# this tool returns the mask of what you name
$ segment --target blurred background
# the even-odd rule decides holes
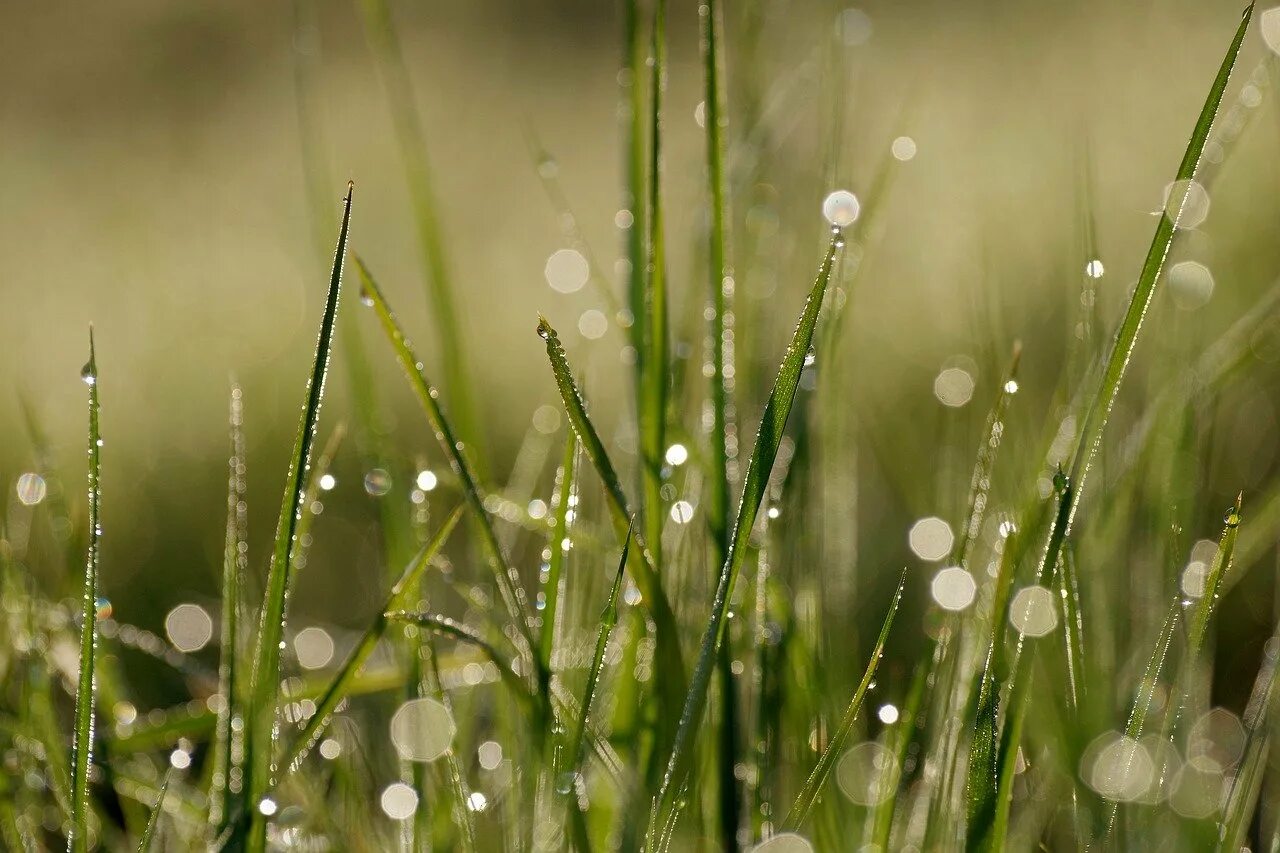
[[[434,375],[444,381],[393,114],[357,4],[121,1],[109,4],[43,3],[8,7],[0,57],[0,255],[0,478],[8,488],[36,462],[20,399],[42,427],[74,510],[83,513],[86,329],[95,325],[105,434],[103,585],[118,618],[159,632],[165,613],[182,600],[214,606],[222,549],[230,381],[244,385],[254,565],[264,563],[323,301],[345,181],[356,181],[352,246],[375,272]],[[1086,263],[1100,261],[1092,353],[1109,337],[1140,266],[1167,186],[1240,10],[1236,1],[1148,0],[1139,3],[869,2],[854,7],[816,1],[727,4],[732,230],[742,336],[743,435],[748,434],[827,237],[820,202],[839,186],[868,198],[880,181],[874,229],[854,247],[863,262],[846,298],[845,334],[832,371],[861,461],[849,483],[853,560],[877,569],[912,559],[906,530],[917,517],[958,516],[973,448],[1014,339],[1025,342],[1019,404],[1005,432],[1019,454],[1036,457],[1076,333]],[[541,310],[559,327],[597,414],[626,448],[630,381],[623,329],[595,286],[564,293],[548,284],[548,258],[571,244],[543,180],[552,175],[617,299],[623,148],[618,112],[622,21],[616,4],[568,0],[392,4],[423,131],[447,262],[458,297],[458,333],[475,393],[489,480],[504,484],[537,407],[557,401],[535,324]],[[1127,419],[1261,297],[1280,272],[1278,113],[1262,31],[1252,29],[1228,100],[1224,137],[1206,165],[1207,218],[1178,239],[1171,262],[1194,260],[1212,272],[1211,291],[1192,267],[1179,303],[1162,287],[1119,409]],[[705,294],[705,204],[696,3],[672,0],[665,178],[677,355],[700,362]],[[401,477],[370,495],[352,446],[335,460],[335,482],[292,610],[301,621],[350,623],[374,605],[381,586],[350,583],[381,563],[376,524],[380,501],[407,503],[414,484]],[[1222,506],[1275,480],[1277,368],[1263,346],[1205,416],[1192,482],[1199,538],[1216,536]],[[350,273],[340,324],[358,329],[376,381],[383,428],[411,469],[445,464],[370,312],[361,310]],[[338,352],[320,435],[352,418],[351,389]],[[1238,629],[1260,644],[1271,616],[1237,598]],[[691,431],[699,424],[701,387],[681,396],[674,417]],[[1023,496],[1037,460],[1005,476]]]

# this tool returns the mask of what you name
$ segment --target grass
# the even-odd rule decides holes
[[[1237,441],[1214,434],[1204,408],[1227,408],[1271,327],[1279,284],[1209,342],[1153,312],[1186,229],[1186,198],[1163,212],[1124,303],[1100,306],[1093,259],[1106,238],[1083,191],[1084,248],[1079,334],[1067,347],[1033,336],[977,341],[965,397],[930,435],[930,457],[900,477],[864,423],[879,416],[901,435],[920,412],[863,413],[841,396],[873,318],[858,312],[902,157],[875,157],[861,218],[840,227],[787,226],[817,276],[758,296],[779,247],[760,224],[758,158],[734,156],[767,130],[745,66],[764,59],[762,13],[709,2],[699,9],[703,229],[679,236],[667,219],[680,176],[666,174],[667,39],[694,20],[666,3],[623,2],[621,101],[626,265],[611,283],[574,219],[560,229],[588,261],[613,336],[596,345],[556,331],[563,305],[536,317],[545,407],[500,415],[529,426],[507,480],[479,415],[478,342],[464,334],[424,143],[427,136],[391,8],[373,0],[361,4],[400,147],[431,307],[431,350],[416,350],[352,236],[350,185],[338,217],[322,203],[325,162],[313,55],[294,68],[304,171],[315,220],[339,231],[275,532],[266,556],[249,537],[247,391],[232,385],[225,528],[217,538],[219,619],[208,616],[205,650],[166,621],[167,638],[130,622],[102,596],[100,403],[110,411],[90,333],[87,502],[65,497],[36,401],[24,407],[36,470],[15,483],[0,525],[0,618],[13,642],[0,647],[0,840],[7,849],[750,850],[1276,849],[1280,831],[1274,700],[1280,626],[1250,639],[1230,619],[1280,621],[1266,564],[1280,535],[1280,486],[1265,478],[1225,508],[1198,474]],[[371,572],[345,571],[339,592],[350,622],[294,628],[309,557],[325,553],[335,476],[351,456],[376,507]],[[1235,152],[1215,132],[1254,11],[1240,20],[1193,125],[1174,183],[1202,179],[1206,151]],[[345,351],[356,449],[347,451],[340,422],[317,449],[329,359]],[[339,296],[348,255],[359,277],[362,309],[339,338]],[[422,417],[386,433],[378,398],[412,397]],[[562,221],[571,203],[534,140],[539,175]],[[925,494],[944,518],[890,517],[864,505],[923,506]],[[398,367],[406,383],[373,389],[378,361]],[[818,174],[844,174],[846,154],[832,141]],[[1159,363],[1135,383],[1129,367],[1147,349]],[[695,274],[677,268],[675,246],[689,244]],[[756,429],[740,466],[738,425]],[[844,80],[843,58],[821,69]],[[138,713],[156,691],[171,698]],[[1062,363],[1053,387],[1043,366]],[[700,357],[683,345],[704,336]],[[299,31],[313,19],[298,3]]]

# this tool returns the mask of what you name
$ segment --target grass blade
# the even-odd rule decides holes
[[[1176,230],[1185,202],[1185,195],[1174,217],[1166,210],[1162,212],[1135,288],[1109,353],[1096,390],[1087,407],[1072,464],[1069,478],[1076,488],[1067,517],[1066,532],[1070,531],[1081,497],[1092,460],[1100,447],[1108,418],[1117,397]],[[1196,122],[1176,175],[1175,181],[1187,181],[1194,178],[1255,7],[1251,4],[1245,11]]]
[[[722,638],[722,630],[732,588],[740,569],[795,397],[801,373],[812,343],[819,313],[830,278],[836,252],[842,245],[841,235],[836,231],[827,249],[790,343],[784,355],[762,417],[755,445],[745,475],[742,494],[728,550],[719,577],[709,620],[705,630],[671,753],[658,796],[658,816],[665,815],[677,790],[684,784],[691,755],[690,746],[695,739],[705,705],[713,666]]]
[[[465,502],[476,524],[493,573],[509,615],[524,645],[519,651],[532,659],[540,685],[540,691],[545,698],[547,676],[536,649],[528,600],[516,569],[507,561],[490,518],[485,508],[477,474],[439,400],[439,394],[423,372],[422,366],[371,273],[358,255],[354,261],[361,280],[361,300],[374,309],[405,373],[424,410],[444,453],[449,457],[455,475],[459,478]]]
[[[1218,602],[1220,585],[1231,565],[1239,530],[1243,494],[1239,493],[1233,506],[1228,509],[1224,516],[1224,527],[1212,562],[1206,573],[1203,592],[1192,612],[1188,625],[1189,661],[1196,661],[1203,643],[1209,621]]]
[[[171,765],[165,771],[154,805],[151,810],[147,823],[138,846],[138,853],[147,853],[151,850],[160,816],[163,812],[163,807],[173,770]]]
[[[248,843],[249,849],[259,851],[266,847],[266,818],[258,804],[273,787],[276,767],[274,760],[277,704],[280,690],[280,648],[283,636],[294,551],[298,544],[296,532],[304,507],[306,481],[320,408],[322,404],[340,296],[342,274],[349,231],[353,186],[349,183],[315,356],[307,385],[306,398],[290,464],[260,618],[246,732],[247,799],[251,822]]]
[[[410,562],[391,590],[385,603],[316,704],[316,710],[285,754],[280,764],[290,772],[295,770],[322,733],[331,715],[341,700],[347,696],[358,674],[386,632],[388,625],[387,613],[403,605],[405,601],[417,588],[417,582],[431,562],[440,552],[462,514],[462,507],[458,507],[449,515],[431,540],[426,543]]]
[[[94,711],[97,632],[97,582],[99,562],[100,516],[100,465],[101,441],[99,427],[99,387],[92,327],[89,338],[89,359],[80,375],[88,386],[88,544],[81,605],[80,650],[74,721],[71,778],[71,820],[67,849],[79,853],[90,849],[90,781],[94,732]]]
[[[563,543],[568,539],[570,503],[576,491],[576,477],[578,444],[574,430],[569,430],[567,434],[564,455],[558,478],[557,491],[554,500],[556,508],[550,539],[550,556],[543,596],[542,626],[539,649],[544,668],[550,671],[550,662],[556,634],[559,599],[563,582],[563,573],[566,551]]]
[[[901,601],[906,578],[906,570],[904,569],[863,676],[839,724],[782,823],[782,831],[793,831],[799,829],[807,819],[830,773],[841,754],[864,701],[867,692],[874,678]]]

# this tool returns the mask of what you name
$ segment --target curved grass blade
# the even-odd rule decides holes
[[[843,751],[871,683],[874,678],[901,601],[906,579],[906,570],[904,569],[863,676],[839,724],[782,823],[783,831],[793,831],[799,829],[807,819],[832,769]]]
[[[151,850],[166,796],[173,770],[171,764],[165,771],[154,805],[151,810],[148,821],[140,840],[138,847],[138,853],[147,853]]]
[[[384,614],[387,621],[413,624],[439,635],[473,646],[483,652],[488,659],[496,666],[504,682],[511,686],[517,698],[528,699],[527,682],[516,673],[509,662],[503,659],[496,649],[473,629],[464,624],[445,616],[430,613],[404,610],[391,610]]]
[[[385,603],[316,704],[316,710],[284,755],[280,764],[290,772],[295,770],[320,736],[339,702],[347,696],[358,674],[384,635],[389,625],[387,614],[398,607],[417,589],[417,582],[444,545],[462,515],[463,507],[458,507],[449,515],[431,540],[424,545],[410,562],[391,590]]]
[[[1076,487],[1067,518],[1066,532],[1071,529],[1093,458],[1100,447],[1110,413],[1117,397],[1176,230],[1186,199],[1185,194],[1174,217],[1166,210],[1162,212],[1135,288],[1106,360],[1097,389],[1087,405],[1070,471],[1070,480]],[[1194,178],[1227,85],[1236,62],[1254,7],[1251,3],[1244,13],[1207,96],[1176,174],[1175,181],[1188,181]]]
[[[340,297],[342,275],[350,224],[353,184],[349,184],[344,202],[342,219],[315,356],[307,385],[306,398],[295,443],[281,509],[258,629],[245,742],[247,794],[251,824],[247,841],[250,850],[262,851],[266,843],[266,817],[257,805],[274,785],[275,763],[276,715],[280,686],[280,652],[299,523],[304,507],[306,481],[320,408],[322,404]]]
[[[89,359],[80,375],[88,386],[88,543],[81,606],[80,653],[74,719],[71,778],[71,819],[67,848],[75,853],[89,850],[90,792],[89,788],[94,734],[94,706],[97,633],[97,583],[99,559],[101,441],[99,427],[99,388],[93,332],[90,327],[89,342]]]
[[[439,442],[460,482],[466,505],[475,521],[493,573],[509,615],[525,647],[517,650],[530,656],[534,663],[542,695],[546,696],[548,676],[541,664],[541,656],[537,654],[527,597],[515,567],[508,563],[483,502],[478,476],[455,431],[439,402],[439,394],[423,372],[422,366],[372,275],[362,260],[357,255],[354,260],[361,282],[361,299],[374,309],[402,367],[425,412]]]
[[[705,705],[713,666],[722,638],[722,630],[731,592],[744,559],[748,543],[797,391],[801,373],[812,343],[819,313],[830,278],[836,252],[843,243],[837,231],[828,246],[791,340],[783,357],[762,417],[755,445],[745,475],[742,495],[728,549],[719,577],[710,615],[703,637],[673,746],[657,800],[658,817],[663,823],[677,791],[683,786],[692,754],[690,747],[695,739]]]
[[[246,715],[241,671],[240,614],[243,593],[241,585],[247,571],[247,514],[245,472],[245,448],[243,430],[243,395],[240,387],[236,384],[231,390],[229,419],[231,438],[227,500],[227,516],[222,585],[218,691],[223,700],[217,712],[217,722],[212,755],[213,766],[209,796],[209,828],[215,838],[227,829],[230,816],[240,810],[239,796],[243,785],[232,782],[241,772],[238,759],[242,756],[241,729]]]

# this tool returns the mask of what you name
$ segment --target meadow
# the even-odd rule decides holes
[[[1280,753],[1275,688],[1280,652],[1280,472],[1276,467],[1280,246],[1272,237],[1280,9],[1197,9],[1195,21],[1110,10],[1107,26],[1159,29],[1156,67],[1121,37],[1047,142],[1031,128],[1054,108],[991,89],[993,79],[1038,89],[1000,62],[967,90],[984,153],[952,131],[935,93],[957,54],[924,51],[891,88],[866,50],[881,25],[929,13],[823,4],[724,3],[623,0],[607,23],[617,49],[605,74],[613,167],[585,182],[610,201],[580,213],[579,133],[512,109],[502,142],[456,135],[457,126],[424,106],[419,30],[431,11],[366,0],[346,11],[363,31],[372,76],[353,88],[386,114],[372,130],[395,155],[368,167],[375,188],[337,159],[322,39],[333,9],[297,0],[287,25],[298,219],[278,233],[248,211],[255,249],[199,260],[227,231],[214,226],[190,246],[193,277],[211,276],[198,310],[177,310],[155,289],[138,315],[114,305],[76,341],[35,286],[9,291],[14,395],[1,457],[0,847],[13,850],[761,850],[1280,850]],[[1027,19],[988,8],[939,29],[1008,60],[1023,54]],[[451,204],[457,172],[521,169],[526,183],[481,194],[478,217]],[[479,285],[464,275],[479,254],[507,272]],[[297,265],[261,248],[275,239],[306,246]],[[994,163],[982,197],[962,174],[977,161]],[[523,150],[518,166],[485,162],[514,136]],[[147,267],[148,242],[139,240],[116,262]],[[538,229],[536,263],[520,260],[524,228]],[[175,419],[194,423],[169,441],[150,432]],[[967,30],[997,20],[1000,46]],[[1140,77],[1140,109],[1115,94]],[[441,158],[437,138],[475,153]],[[1063,28],[1073,39],[1095,6]]]

